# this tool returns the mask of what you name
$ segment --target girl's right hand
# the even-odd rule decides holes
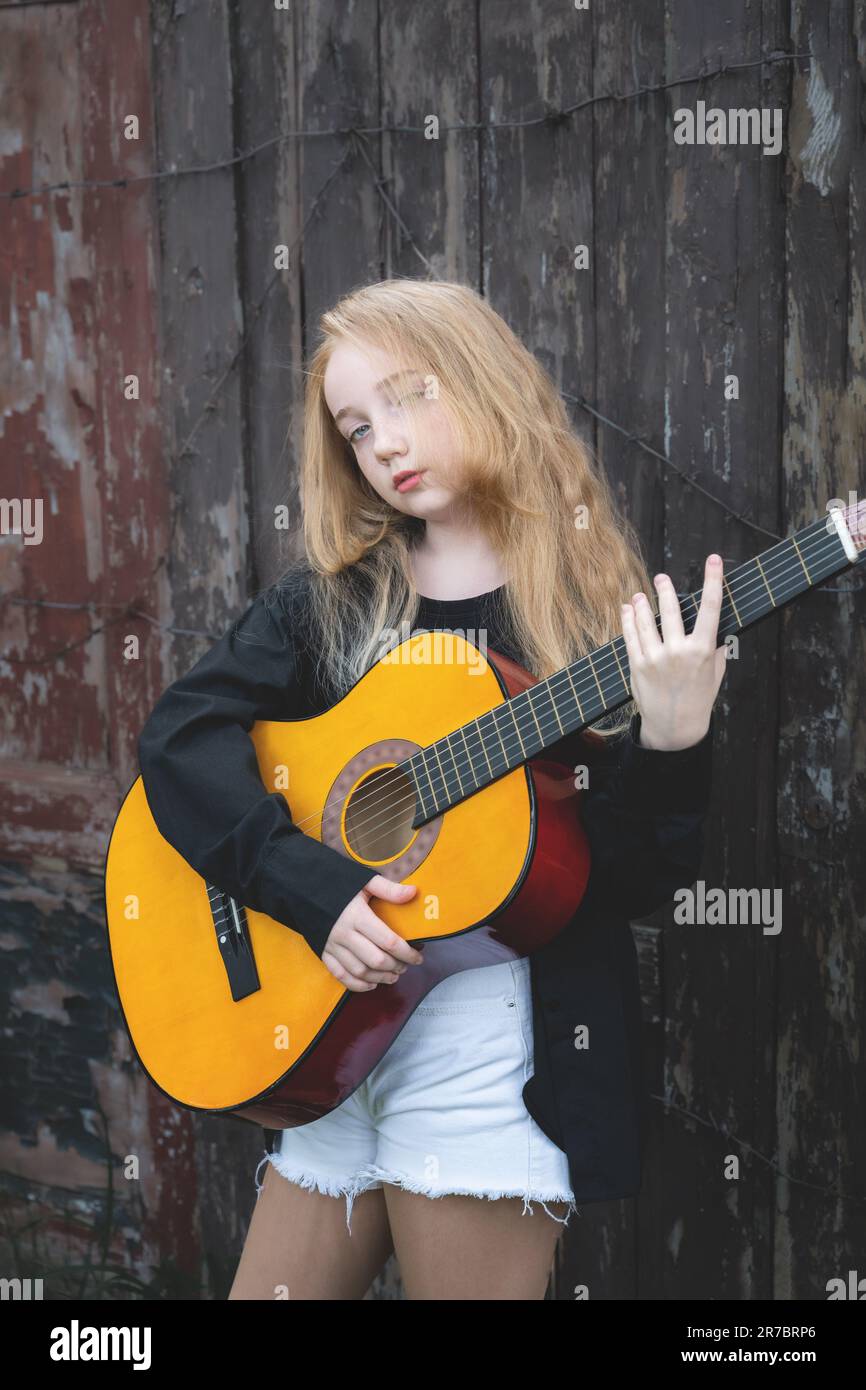
[[[423,954],[411,946],[385,924],[369,905],[369,895],[400,903],[408,901],[417,891],[416,886],[397,883],[377,873],[347,905],[331,929],[321,959],[337,980],[347,988],[356,992],[373,990],[379,983],[394,983],[410,964],[423,962]]]

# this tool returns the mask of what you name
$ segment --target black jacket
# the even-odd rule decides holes
[[[589,786],[583,793],[582,814],[593,857],[587,893],[573,919],[554,941],[531,956],[535,1072],[522,1090],[527,1109],[545,1133],[567,1154],[576,1203],[632,1196],[638,1192],[646,1098],[641,1067],[641,1009],[636,950],[628,919],[648,915],[697,879],[703,846],[702,830],[710,792],[712,726],[700,744],[673,753],[644,749],[638,745],[639,715],[628,732],[589,754],[585,740],[572,735],[548,751],[569,764],[589,764]],[[283,796],[265,791],[248,731],[257,720],[301,717],[321,712],[335,699],[316,682],[301,585],[277,585],[258,597],[215,645],[160,697],[139,737],[138,754],[148,804],[161,833],[197,872],[245,905],[297,929],[320,958],[330,929],[346,905],[372,877],[372,871],[296,829]],[[422,601],[414,628],[485,629],[488,648],[520,660],[500,618],[496,591],[465,601]]]

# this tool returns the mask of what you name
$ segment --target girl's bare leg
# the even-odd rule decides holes
[[[383,1190],[366,1191],[355,1197],[351,1214],[352,1233],[346,1229],[346,1198],[329,1196],[304,1188],[284,1178],[268,1162],[229,1300],[361,1300],[393,1250]]]
[[[523,1213],[523,1198],[482,1199],[472,1196],[446,1196],[431,1198],[386,1183],[384,1193],[396,1253],[407,1298],[413,1300],[544,1300],[558,1241],[565,1227],[546,1213],[540,1203],[532,1202],[532,1213]],[[568,1203],[547,1202],[550,1211],[561,1217],[568,1212]]]

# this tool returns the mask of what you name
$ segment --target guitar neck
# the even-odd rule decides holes
[[[419,812],[413,824],[422,825],[562,739],[604,718],[631,699],[629,663],[624,638],[619,636],[424,748],[401,764],[414,781]],[[723,597],[718,628],[718,642],[748,627],[857,561],[866,544],[856,507],[835,510],[731,571],[723,580]],[[685,633],[693,631],[703,590],[679,597]],[[656,627],[661,630],[661,616],[655,615]]]

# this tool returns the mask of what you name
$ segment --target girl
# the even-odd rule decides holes
[[[716,638],[722,588],[722,560],[709,556],[697,626],[686,636],[671,579],[658,575],[659,633],[636,537],[615,513],[607,486],[573,432],[553,382],[498,315],[472,290],[456,283],[389,280],[352,292],[324,316],[307,383],[302,484],[305,557],[252,603],[233,628],[157,703],[138,744],[150,810],[163,834],[199,873],[246,905],[296,929],[347,991],[385,989],[424,958],[376,915],[375,901],[407,902],[416,893],[298,830],[280,793],[266,794],[247,732],[255,720],[307,716],[331,705],[410,628],[460,628],[476,645],[511,657],[542,678],[623,632],[634,704],[594,735],[565,738],[548,755],[590,770],[580,809],[593,856],[589,884],[576,916],[555,940],[529,957],[455,973],[432,989],[364,1083],[339,1108],[312,1123],[281,1131],[271,1151],[230,1298],[361,1299],[393,1249],[409,1299],[543,1299],[558,1238],[578,1203],[631,1195],[639,1189],[643,1089],[640,1078],[640,996],[630,918],[652,912],[697,877],[709,791],[712,710],[726,664]]]

